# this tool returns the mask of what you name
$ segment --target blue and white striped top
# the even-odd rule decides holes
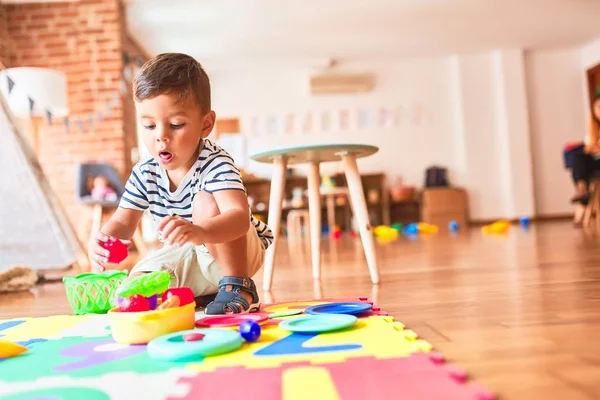
[[[205,138],[197,160],[174,192],[170,190],[169,180],[166,172],[153,157],[135,164],[120,202],[120,207],[142,211],[148,209],[156,222],[169,215],[176,215],[187,220],[192,221],[192,202],[195,194],[201,191],[212,193],[223,190],[246,190],[243,184],[241,174],[230,155],[224,149]],[[253,216],[249,211],[250,221],[256,229],[265,249],[273,242],[273,234],[267,225]]]

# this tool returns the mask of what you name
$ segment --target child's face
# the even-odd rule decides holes
[[[166,171],[183,170],[188,170],[194,163],[196,159],[198,146],[201,139],[207,137],[212,130],[216,118],[213,110],[203,115],[199,106],[190,99],[186,101],[178,101],[177,94],[163,94],[153,98],[144,100],[136,104],[137,113],[143,133],[143,141],[153,156]]]

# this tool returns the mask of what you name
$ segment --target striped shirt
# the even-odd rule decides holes
[[[135,165],[125,187],[125,191],[118,206],[125,208],[143,211],[148,209],[154,220],[158,221],[166,216],[173,215],[192,221],[192,202],[195,194],[201,191],[212,193],[224,190],[239,190],[246,191],[240,172],[230,155],[223,149],[206,138],[202,143],[198,158],[195,163],[185,176],[175,191],[170,191],[170,182],[166,172],[153,157]],[[273,234],[266,224],[254,217],[249,210],[249,217],[266,249],[273,241]]]

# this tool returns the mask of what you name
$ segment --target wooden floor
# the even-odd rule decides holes
[[[308,250],[291,249],[283,241],[277,255],[273,292],[263,294],[263,301],[275,301],[346,296],[366,296],[429,341],[450,360],[465,368],[476,379],[506,399],[600,399],[600,240],[575,229],[567,222],[540,223],[526,232],[515,226],[507,237],[484,237],[477,228],[452,237],[449,233],[413,240],[403,238],[394,243],[377,246],[382,282],[378,287],[371,286],[359,240],[348,238],[324,243],[323,277],[321,284],[312,284]],[[70,313],[61,284],[46,284],[32,292],[0,296],[0,318]]]

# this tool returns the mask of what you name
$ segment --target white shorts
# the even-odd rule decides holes
[[[204,246],[195,246],[191,244],[186,244],[182,246],[174,246],[166,245],[145,257],[134,266],[130,273],[140,272],[169,271],[174,278],[170,283],[170,287],[190,287],[196,296],[200,296],[218,293],[218,281],[223,277],[220,266]],[[247,234],[247,249],[248,265],[251,278],[261,268],[264,260],[265,250],[255,228],[251,225]]]

